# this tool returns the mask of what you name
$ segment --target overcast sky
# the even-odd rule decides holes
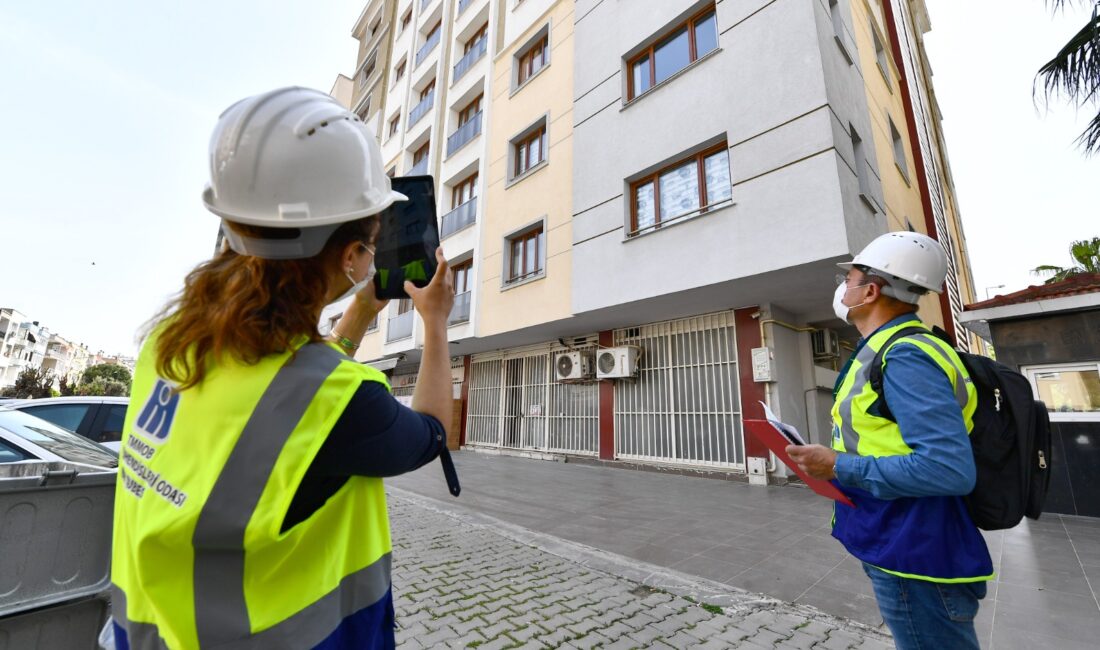
[[[184,274],[211,253],[218,221],[200,205],[208,138],[220,110],[240,97],[293,83],[329,90],[337,72],[352,73],[357,46],[350,33],[364,0],[177,2],[125,0],[97,3],[71,1],[10,3],[0,9],[0,123],[6,128],[0,166],[0,306],[16,308],[62,335],[96,349],[133,354],[135,332],[181,284]],[[1069,264],[1066,250],[1071,239],[1100,236],[1095,200],[1099,161],[1085,159],[1072,143],[1087,119],[1060,103],[1048,113],[1036,112],[1031,99],[1032,74],[1085,20],[1084,10],[1053,18],[1040,0],[1005,0],[998,3],[951,0],[928,0],[934,30],[927,38],[978,291],[1001,283],[1018,289],[1033,281],[1026,269],[1042,263]]]

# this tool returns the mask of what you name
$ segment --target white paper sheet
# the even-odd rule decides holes
[[[806,443],[796,428],[780,421],[767,404],[761,401],[760,403],[763,407],[765,412],[765,416],[769,423],[773,424],[780,432],[786,438],[793,444],[798,445],[806,445]]]

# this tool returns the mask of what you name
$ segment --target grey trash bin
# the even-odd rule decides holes
[[[108,608],[108,601],[101,597],[90,597],[0,618],[0,650],[95,650],[99,648],[98,635],[106,619]]]
[[[116,470],[63,462],[22,462],[0,464],[0,623],[9,616],[103,593],[110,585],[111,536]]]

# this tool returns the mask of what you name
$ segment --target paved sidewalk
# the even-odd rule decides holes
[[[460,499],[449,497],[437,462],[386,484],[443,500],[450,509],[484,514],[520,527],[676,571],[790,602],[809,606],[874,627],[882,622],[868,581],[860,567],[830,535],[830,504],[803,487],[751,487],[744,483],[650,472],[462,452],[454,455],[464,488]],[[983,648],[1002,650],[1048,647],[1062,650],[1095,648],[1100,635],[1100,519],[1045,514],[1039,521],[1027,520],[1015,529],[985,534],[998,574],[975,622]]]
[[[809,607],[793,605],[627,559],[478,515],[454,510],[447,504],[391,488],[389,501],[393,525],[394,573],[399,646],[406,648],[651,648],[882,649],[891,647],[890,638],[875,630],[821,613]]]

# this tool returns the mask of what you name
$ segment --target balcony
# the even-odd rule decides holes
[[[386,337],[386,342],[392,342],[411,337],[412,333],[414,318],[414,310],[389,318]]]
[[[453,78],[452,83],[455,83],[463,77],[469,69],[483,57],[487,51],[487,38],[483,37],[475,44],[473,48],[464,55],[453,67]]]
[[[466,144],[482,133],[482,112],[478,111],[471,119],[461,126],[447,138],[447,155],[449,156],[459,150]]]
[[[453,306],[448,321],[448,325],[451,326],[468,322],[470,318],[472,292],[468,291],[457,295],[456,294]]]
[[[435,94],[433,89],[429,94],[422,99],[414,108],[410,110],[409,117],[409,125],[410,129],[414,125],[425,115],[430,111],[434,103]]]
[[[442,29],[440,28],[435,31],[418,51],[415,58],[415,65],[418,66],[423,62],[439,43],[441,38]]]
[[[428,157],[426,156],[418,163],[414,164],[412,168],[408,171],[407,175],[412,176],[427,175],[428,167]]]
[[[476,223],[477,205],[477,198],[474,197],[445,215],[442,220],[440,237],[445,238],[475,223]]]

